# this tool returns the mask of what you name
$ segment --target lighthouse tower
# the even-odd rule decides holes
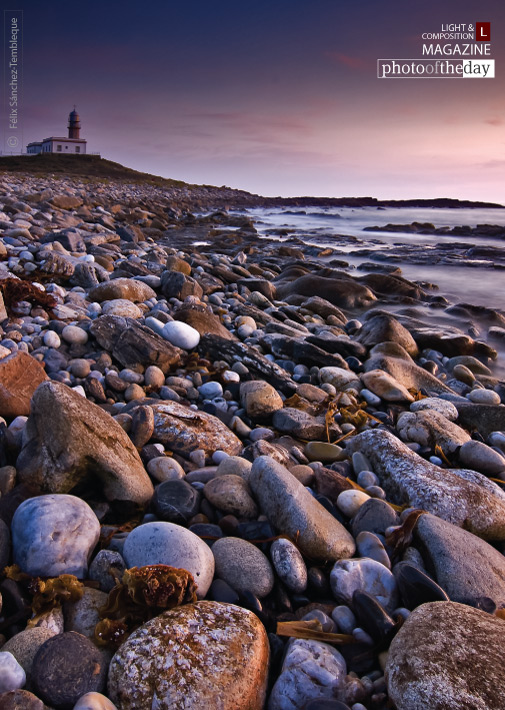
[[[70,112],[69,116],[68,125],[68,138],[75,139],[80,139],[80,130],[81,126],[80,122],[80,118],[76,110],[76,106],[74,104],[74,109]]]

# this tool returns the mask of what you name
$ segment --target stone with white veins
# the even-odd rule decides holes
[[[467,469],[442,469],[417,455],[390,432],[382,429],[375,429],[362,432],[346,442],[346,450],[351,454],[358,451],[366,455],[379,478],[381,487],[385,490],[388,500],[396,504],[422,509],[488,540],[505,540],[505,494],[497,485],[481,474]]]
[[[383,607],[390,613],[398,606],[399,597],[396,581],[392,573],[382,564],[370,558],[360,558],[358,559],[347,559],[336,562],[330,574],[330,585],[335,598],[352,606],[353,593],[358,590],[365,592],[376,598]]]
[[[54,577],[63,574],[71,574],[84,579],[87,575],[88,561],[100,535],[100,525],[94,513],[85,501],[71,495],[45,495],[25,500],[16,510],[12,522],[13,560],[23,571],[32,576]]]

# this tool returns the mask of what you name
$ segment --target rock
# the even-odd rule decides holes
[[[355,308],[369,306],[377,299],[371,290],[356,281],[343,272],[334,272],[339,275],[333,278],[329,278],[312,274],[299,277],[288,283],[277,286],[277,297],[283,300],[293,294],[310,297],[323,293],[329,302],[335,306],[342,308]]]
[[[422,553],[428,569],[433,570],[436,581],[445,590],[452,601],[476,606],[480,599],[489,598],[499,607],[505,607],[505,557],[493,547],[478,537],[437,517],[427,514],[420,517],[415,530],[416,545]]]
[[[123,299],[135,303],[147,301],[152,298],[156,298],[156,292],[147,284],[141,281],[130,278],[117,278],[99,284],[90,290],[88,296],[90,301],[100,303],[104,301],[109,301],[117,299]]]
[[[148,406],[140,406],[134,408],[132,413],[131,428],[129,435],[134,446],[139,450],[150,441],[154,431],[154,414],[152,408]],[[129,399],[131,394],[131,387],[141,387],[133,383],[125,392],[125,399]],[[139,398],[144,398],[144,391],[140,388]],[[136,399],[135,396],[130,399]]]
[[[200,299],[203,295],[203,290],[199,284],[191,277],[176,271],[164,271],[161,275],[161,289],[163,294],[167,299],[174,298],[184,301],[189,296],[195,296]]]
[[[141,366],[157,365],[163,372],[167,372],[172,366],[179,362],[181,355],[181,351],[149,328],[140,324],[134,320],[117,316],[103,315],[93,321],[90,327],[90,332],[104,349],[110,352],[115,359],[125,368]]]
[[[62,337],[67,343],[72,344],[82,345],[88,342],[88,334],[82,327],[72,325],[68,325],[63,328],[62,334],[61,332]]]
[[[147,467],[149,474],[154,477],[157,481],[161,482],[169,480],[183,479],[185,475],[184,469],[174,458],[167,456],[160,456],[149,460]]]
[[[253,380],[242,383],[240,387],[240,400],[242,405],[245,409],[248,417],[258,420],[263,420],[267,419],[278,410],[283,408],[283,400],[275,389],[267,382],[259,380]]]
[[[392,642],[389,651],[385,671],[389,696],[398,710],[472,710],[486,710],[503,708],[503,676],[502,669],[503,641],[505,634],[505,621],[465,605],[449,602],[436,602],[421,605],[408,618]]]
[[[275,571],[284,585],[292,592],[296,594],[300,594],[304,592],[307,586],[308,577],[307,568],[301,554],[297,548],[292,542],[285,538],[277,538],[272,544],[270,550],[270,554]]]
[[[480,474],[466,469],[443,469],[422,459],[388,431],[376,429],[362,432],[348,441],[346,447],[350,454],[359,450],[368,457],[390,501],[396,504],[422,509],[454,524],[464,528],[485,539],[505,540],[505,493],[494,483]]]
[[[214,576],[214,557],[209,547],[197,536],[185,528],[169,522],[150,522],[137,527],[127,536],[123,550],[124,559],[128,568],[149,565],[163,564],[184,569],[192,574],[197,585],[197,598],[203,598],[206,594]]]
[[[142,505],[149,501],[153,493],[152,485],[134,445],[119,424],[99,407],[91,403],[65,385],[52,381],[39,385],[32,399],[32,409],[23,433],[23,446],[17,460],[18,475],[21,481],[39,487],[41,491],[64,493],[69,491],[89,475],[99,477],[107,500],[124,500]]]
[[[0,651],[0,693],[4,693],[22,688],[26,681],[26,676],[22,667],[11,653],[3,651]]]
[[[224,360],[231,368],[235,363],[239,363],[247,368],[251,378],[262,379],[266,381],[278,390],[289,396],[295,392],[297,388],[289,373],[281,367],[260,354],[256,348],[241,342],[230,341],[215,335],[210,334],[202,337],[198,348],[199,354],[212,360]]]
[[[10,533],[8,525],[3,521],[5,520],[0,519],[0,571],[8,564],[10,555]]]
[[[246,459],[238,456],[228,456],[219,463],[216,473],[217,476],[229,475],[230,474],[239,476],[248,482],[252,467],[252,463]]]
[[[400,518],[391,506],[381,499],[371,498],[363,504],[354,518],[351,525],[353,535],[357,537],[361,531],[367,531],[376,534],[384,535],[388,527],[400,525]]]
[[[198,389],[200,396],[204,399],[214,399],[218,397],[222,397],[223,393],[223,388],[221,384],[216,381],[210,380],[199,387]]]
[[[65,631],[74,631],[94,641],[94,629],[100,620],[99,609],[107,603],[108,598],[107,594],[102,591],[85,586],[81,599],[75,602],[66,604],[64,609],[65,621]]]
[[[150,365],[146,370],[144,374],[144,382],[147,387],[152,387],[157,389],[163,386],[165,382],[165,376],[162,370],[158,367],[154,365]]]
[[[397,429],[400,436],[404,441],[418,443],[434,450],[435,446],[439,446],[445,455],[451,455],[457,448],[470,440],[470,435],[463,429],[447,419],[437,411],[432,409],[415,412],[402,412],[397,421]]]
[[[463,444],[459,452],[459,459],[462,465],[490,476],[496,476],[505,471],[505,458],[489,446],[479,441],[471,440]]]
[[[198,346],[200,339],[200,335],[198,331],[191,326],[183,322],[174,320],[169,322],[164,325],[162,332],[163,337],[175,346],[187,350],[191,350]]]
[[[269,645],[264,627],[253,613],[233,605],[206,601],[185,605],[164,613],[148,622],[134,632],[119,649],[111,661],[108,683],[108,695],[120,710],[142,710],[180,708],[195,710],[218,707],[222,710],[262,710],[265,700],[268,671]]]
[[[74,706],[73,710],[117,710],[116,706],[105,696],[102,693],[90,692],[82,695]]]
[[[356,590],[365,592],[373,596],[390,614],[398,605],[398,591],[394,576],[383,564],[368,558],[348,559],[336,562],[330,574],[330,583],[332,591],[335,597],[351,606],[353,595]]]
[[[374,369],[361,374],[361,379],[366,388],[384,400],[390,402],[406,402],[410,403],[414,401],[414,397],[409,392],[407,388],[405,387],[392,376],[380,369]]]
[[[356,541],[358,552],[360,557],[364,557],[372,559],[382,564],[389,569],[391,569],[391,562],[382,542],[377,535],[367,531],[362,531],[356,536]]]
[[[198,331],[201,336],[208,334],[213,334],[227,340],[236,340],[235,336],[224,326],[216,315],[202,304],[192,304],[190,305],[184,304],[172,314],[176,320],[186,323]]]
[[[25,500],[17,509],[12,521],[13,560],[23,571],[32,576],[42,576],[53,577],[63,574],[72,574],[82,579],[87,576],[88,560],[98,540],[100,533],[100,526],[97,518],[89,506],[82,499],[69,495],[45,495]]]
[[[292,435],[297,438],[308,440],[322,439],[326,434],[326,424],[324,415],[316,417],[305,411],[291,407],[285,407],[274,413],[273,420],[273,426],[281,432]],[[335,433],[335,425],[330,425],[330,433]]]
[[[125,299],[114,299],[103,302],[102,309],[103,314],[108,315],[126,317],[137,319],[143,317],[143,311],[132,302]]]
[[[258,510],[255,502],[252,497],[248,483],[241,476],[230,474],[219,476],[205,484],[204,495],[210,503],[226,514],[231,514],[241,518],[256,518],[258,514]]]
[[[29,354],[22,351],[19,351],[0,359],[0,416],[11,418],[22,415],[27,416],[30,412],[30,400],[37,387],[48,378],[41,364]]]
[[[339,446],[332,443],[311,441],[304,447],[304,452],[310,462],[319,461],[323,463],[331,463],[342,459],[343,449]]]
[[[354,489],[342,491],[339,495],[336,502],[338,507],[347,517],[351,518],[356,515],[363,504],[370,499],[369,495],[362,491]]]
[[[479,388],[477,389],[473,389],[468,395],[468,399],[472,402],[478,404],[496,405],[500,405],[501,401],[500,395],[496,392],[492,390]]]
[[[46,710],[43,702],[29,691],[20,689],[0,694],[0,707],[4,710]]]
[[[100,692],[104,689],[107,669],[104,656],[89,639],[75,632],[68,632],[51,637],[39,649],[35,657],[32,668],[33,682],[35,692],[45,703],[57,710],[71,710],[79,698],[87,692],[94,691]]]
[[[33,661],[37,652],[41,645],[55,634],[51,629],[40,627],[28,628],[16,634],[4,644],[1,651],[11,653],[22,667],[26,675],[26,685],[31,688],[31,674]]]
[[[187,458],[191,452],[200,449],[204,450],[206,456],[210,458],[215,451],[223,451],[231,455],[238,455],[242,449],[242,442],[216,417],[201,411],[194,410],[173,401],[156,402],[151,403],[154,414],[154,438],[170,450]]]
[[[159,518],[166,521],[184,525],[199,511],[201,495],[199,491],[184,480],[168,480],[156,486],[152,502],[154,510]]]
[[[367,317],[357,337],[357,341],[370,348],[380,343],[388,341],[395,342],[404,348],[407,353],[413,357],[418,356],[418,348],[414,339],[408,330],[397,320],[389,314],[383,313],[372,314]]]
[[[345,660],[339,651],[325,643],[302,639],[293,639],[289,643],[280,674],[275,683],[268,702],[268,710],[304,710],[310,700],[315,698],[326,699],[333,699],[344,686],[347,669]]]
[[[259,598],[267,596],[272,590],[274,583],[274,575],[268,558],[256,547],[251,543],[240,538],[232,537],[226,537],[215,541],[212,547],[212,552],[214,556],[216,576],[223,580],[238,592],[250,592]]]
[[[260,456],[254,461],[250,476],[250,485],[262,511],[279,531],[294,540],[303,554],[316,560],[335,560],[353,555],[355,550],[354,540],[341,524],[319,503],[287,469],[269,456]]]
[[[475,404],[468,401],[458,401],[454,403],[458,410],[459,416],[459,423],[470,431],[474,430],[478,430],[481,435],[486,438],[493,432],[505,430],[505,406],[501,405]]]
[[[450,388],[426,370],[416,365],[408,353],[399,344],[386,342],[375,346],[370,352],[370,358],[363,364],[366,372],[378,369],[386,372],[407,389],[423,390],[430,394],[451,393]]]
[[[438,398],[432,397],[427,397],[413,402],[410,406],[410,411],[415,412],[427,410],[437,412],[450,421],[455,421],[458,417],[458,411],[456,407],[452,402]]]
[[[360,389],[359,377],[354,372],[340,367],[322,367],[319,372],[319,378],[321,383],[327,383],[331,384],[339,391],[343,391],[349,388]]]
[[[332,304],[327,300],[319,296],[312,296],[304,301],[301,305],[302,308],[307,309],[320,316],[326,319],[330,316],[333,316],[343,324],[346,324],[347,319],[343,312]]]
[[[115,586],[117,582],[121,580],[126,567],[123,559],[119,552],[112,550],[104,549],[99,551],[93,560],[89,568],[89,578],[100,583],[100,589],[104,592],[109,592]]]
[[[189,263],[183,259],[174,255],[168,255],[166,262],[166,269],[170,271],[177,271],[182,273],[188,276],[191,274],[191,267]]]
[[[55,207],[66,210],[75,209],[83,205],[83,201],[80,197],[68,195],[56,195],[51,198],[51,202]]]

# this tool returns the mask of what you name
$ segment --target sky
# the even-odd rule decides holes
[[[19,117],[25,143],[52,135],[66,135],[68,113],[76,103],[89,151],[142,171],[201,184],[226,185],[269,196],[371,196],[384,199],[451,197],[505,203],[505,3],[501,0],[258,0],[117,1],[15,0],[23,11],[23,89]],[[377,79],[377,58],[421,58],[424,32],[439,32],[443,24],[491,21],[491,56],[496,61],[496,79]]]

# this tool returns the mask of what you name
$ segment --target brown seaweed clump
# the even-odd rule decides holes
[[[160,564],[131,568],[125,571],[121,582],[110,591],[107,602],[99,611],[101,620],[95,628],[95,640],[101,645],[120,645],[134,629],[162,612],[183,604],[195,602],[197,586],[192,575],[186,570]]]

